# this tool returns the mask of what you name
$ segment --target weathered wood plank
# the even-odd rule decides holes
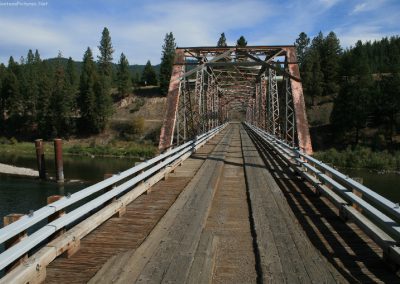
[[[287,203],[286,199],[281,190],[271,175],[265,167],[261,158],[255,154],[256,148],[245,131],[242,131],[246,176],[253,208],[253,215],[257,237],[258,248],[263,256],[261,266],[263,270],[263,276],[265,281],[276,281],[290,283],[305,283],[321,281],[325,283],[341,281],[346,282],[343,278],[334,279],[341,276],[340,274],[332,273],[335,269],[321,256],[311,244],[298,225],[296,219]],[[277,171],[282,170],[282,167],[270,160],[269,165]],[[271,266],[279,260],[281,266]],[[271,248],[273,253],[270,252]]]

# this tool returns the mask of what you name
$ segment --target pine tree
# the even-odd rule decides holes
[[[141,75],[137,72],[135,72],[132,78],[132,84],[135,88],[136,87],[140,85],[140,81],[141,81],[140,79]]]
[[[311,98],[311,105],[315,105],[315,99],[322,96],[323,90],[323,74],[321,70],[319,53],[317,50],[307,51],[302,68],[302,78],[305,96]]]
[[[14,73],[14,75],[17,75],[19,72],[19,68],[18,63],[14,60],[13,56],[10,56],[8,63],[8,70]]]
[[[2,91],[2,98],[7,119],[7,123],[5,123],[6,130],[9,134],[13,135],[17,134],[21,127],[21,123],[22,123],[21,119],[23,111],[23,102],[20,91],[19,82],[16,75],[9,69],[6,74],[3,82]]]
[[[324,93],[325,96],[334,96],[339,90],[339,68],[340,58],[342,51],[339,40],[336,36],[334,32],[330,32],[324,40],[323,47],[323,52],[321,55],[321,61],[322,63],[321,68],[324,75],[324,80],[325,84]]]
[[[107,124],[109,119],[113,113],[112,102],[111,96],[107,93],[104,91],[104,87],[101,81],[97,80],[94,86],[95,94],[96,94],[95,101],[96,112],[95,121],[95,127],[94,129],[96,133],[98,133],[102,132],[105,128]]]
[[[66,79],[68,84],[69,84],[75,91],[78,83],[77,69],[76,71],[76,68],[75,63],[71,57],[69,57],[67,62],[66,69]]]
[[[7,70],[6,69],[5,65],[2,63],[0,65],[0,133],[4,131],[5,121],[6,103],[5,97],[4,99],[3,97],[3,82],[5,78]]]
[[[142,83],[142,84],[147,85],[153,85],[153,86],[157,85],[157,77],[155,72],[151,64],[150,60],[148,60],[144,68],[141,79]]]
[[[25,118],[31,123],[36,120],[37,110],[36,110],[39,92],[38,81],[38,67],[35,63],[35,57],[32,51],[33,50],[29,50],[27,55],[27,59],[24,68],[24,77],[21,81],[21,89],[22,95],[24,99],[24,108]]]
[[[159,81],[160,83],[160,91],[162,95],[167,95],[170,81],[172,72],[172,68],[174,60],[175,54],[175,50],[176,46],[174,37],[172,32],[166,34],[162,48],[163,49],[160,67]]]
[[[322,62],[321,58],[321,54],[324,50],[324,37],[321,31],[316,37],[315,36],[309,45],[308,42],[306,33],[301,33],[296,41],[296,46],[298,53],[299,63],[301,62],[300,70],[301,72],[302,82],[306,98],[309,98],[311,105],[315,105],[315,100],[324,93],[324,89],[325,85],[324,80],[324,75],[321,66]]]
[[[298,39],[296,39],[295,46],[296,46],[297,56],[299,64],[301,70],[304,63],[306,54],[309,47],[310,42],[310,38],[308,37],[306,33],[302,32],[299,35]]]
[[[100,45],[98,46],[100,54],[98,57],[99,73],[99,74],[102,78],[103,81],[104,79],[104,85],[105,90],[104,90],[106,93],[110,91],[112,75],[113,70],[112,65],[113,56],[112,55],[114,51],[112,44],[110,35],[109,30],[105,27],[103,30]]]
[[[362,43],[358,41],[356,47],[358,55],[352,59],[352,65],[353,67],[351,73],[354,75],[343,83],[338,96],[335,100],[334,108],[331,115],[331,122],[338,133],[352,131],[354,136],[354,143],[356,146],[359,142],[361,129],[365,128],[368,116],[371,112],[370,107],[374,84],[368,64],[367,65],[366,55],[362,48]]]
[[[390,75],[382,77],[382,79],[378,82],[380,91],[374,94],[373,99],[374,97],[373,105],[376,109],[376,120],[383,124],[386,139],[393,148],[394,144],[394,140],[393,139],[397,131],[399,122],[398,119],[400,112],[400,73],[397,72]]]
[[[324,36],[322,32],[320,31],[317,36],[314,37],[311,43],[311,48],[314,50],[318,51],[320,56],[323,56],[324,52]]]
[[[129,63],[124,53],[121,53],[120,59],[119,61],[117,74],[118,90],[120,96],[123,97],[127,96],[130,93],[132,86],[131,74],[129,68]]]
[[[8,114],[10,117],[14,116],[18,116],[22,114],[23,110],[23,99],[21,95],[20,88],[20,84],[17,76],[20,72],[20,66],[14,61],[12,55],[9,60],[8,67],[7,66],[8,71],[5,77],[4,84],[3,83],[4,96],[8,102],[7,106]]]
[[[96,95],[95,97],[96,113],[97,115],[95,121],[95,132],[101,132],[106,127],[107,122],[113,111],[112,107],[111,90],[111,84],[113,76],[113,67],[112,62],[113,58],[112,55],[114,51],[111,41],[110,33],[106,27],[103,30],[100,45],[98,46],[100,53],[98,57],[98,63],[99,79],[96,85],[94,90]]]
[[[34,58],[34,63],[38,64],[41,63],[41,58],[38,50],[36,48]]]
[[[221,33],[220,37],[217,44],[217,47],[226,47],[227,45],[226,40],[225,33]]]
[[[26,64],[33,64],[34,62],[34,55],[31,49],[29,49],[27,56]]]
[[[66,114],[64,98],[65,78],[65,72],[64,68],[61,64],[61,60],[62,56],[61,52],[59,52],[55,69],[53,90],[51,98],[51,109],[53,125],[52,136],[59,136],[64,130],[64,122],[66,119]]]
[[[97,131],[96,118],[96,100],[95,85],[98,80],[98,77],[95,64],[93,60],[93,55],[91,49],[88,47],[84,55],[82,69],[80,79],[80,91],[78,99],[78,105],[80,112],[80,126],[82,131],[85,132],[92,133]]]
[[[45,72],[40,78],[39,83],[38,81],[39,91],[36,120],[38,133],[41,137],[48,138],[52,135],[53,125],[51,105],[52,90],[50,80]]]
[[[245,36],[240,36],[240,37],[237,41],[237,46],[240,47],[245,47],[247,46],[247,42],[245,38],[243,37]]]

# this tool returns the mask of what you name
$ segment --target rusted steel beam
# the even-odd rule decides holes
[[[271,61],[277,57],[278,56],[283,54],[284,52],[284,50],[282,49],[280,50],[266,60],[264,61],[267,63],[272,63]],[[257,76],[257,80],[258,82],[261,78],[261,77],[265,72],[267,68],[267,65],[264,65],[260,70]]]
[[[205,51],[218,51],[230,49],[235,48],[233,49],[240,50],[249,50],[247,49],[258,50],[266,51],[270,50],[286,48],[291,48],[295,46],[293,45],[272,45],[270,46],[248,46],[244,47],[232,46],[221,47],[211,46],[191,47],[179,47],[178,49],[188,50]]]
[[[272,69],[277,72],[283,75],[285,75],[296,81],[301,82],[300,76],[294,76],[291,74],[282,69],[275,66],[274,65],[264,61],[262,61],[258,58],[252,55],[247,52],[245,52],[245,55],[250,58],[258,62],[250,62],[253,63],[257,63],[263,65],[261,66],[266,66],[266,68],[268,68]],[[281,63],[284,64],[284,63],[285,62]],[[261,73],[261,70],[260,71]]]
[[[230,49],[228,50],[217,56],[216,56],[212,59],[206,63],[206,62],[191,70],[187,72],[181,76],[181,79],[189,76],[195,73],[199,70],[205,67],[206,65],[206,64],[214,62],[224,58],[230,55],[233,50],[234,49]],[[175,61],[178,63],[184,62],[183,58],[181,61]]]
[[[307,118],[302,85],[301,82],[294,80],[290,80],[293,99],[293,104],[295,112],[296,120],[296,126],[297,134],[298,138],[299,148],[309,155],[311,155],[313,152],[309,130],[309,127]],[[287,58],[288,62],[295,61],[297,57],[295,47],[289,47],[285,48]],[[292,76],[300,78],[300,73],[298,64],[292,64],[288,66],[289,72]]]
[[[162,128],[161,130],[159,144],[159,149],[163,150],[170,147],[173,142],[173,135],[176,121],[176,117],[179,99],[179,93],[180,77],[183,70],[183,65],[174,65],[172,71],[167,98],[167,106]],[[184,58],[184,49],[177,49],[175,56],[175,62],[183,62]]]

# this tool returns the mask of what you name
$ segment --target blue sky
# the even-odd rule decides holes
[[[97,55],[97,47],[103,27],[109,27],[115,51],[113,61],[117,61],[121,52],[126,54],[131,64],[144,64],[149,58],[153,64],[159,64],[164,35],[170,31],[174,33],[178,46],[215,45],[221,32],[225,32],[229,44],[234,44],[239,35],[244,35],[250,45],[269,45],[292,44],[300,32],[304,31],[311,37],[316,35],[320,30],[324,33],[334,31],[341,40],[342,46],[347,47],[354,44],[359,38],[364,41],[379,39],[383,36],[400,35],[400,0],[236,0],[207,0],[197,1],[165,0],[145,1],[123,0],[71,0],[27,1],[0,0],[0,62],[7,62],[10,55],[17,59],[26,55],[28,49],[39,49],[42,58],[56,57],[60,50],[65,58],[70,56],[75,60],[81,60],[85,50],[89,45]]]

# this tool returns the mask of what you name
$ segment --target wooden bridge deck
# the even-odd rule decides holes
[[[119,218],[110,219],[82,240],[80,250],[70,258],[58,258],[48,266],[46,283],[142,283],[158,283],[163,282],[186,283],[328,283],[367,282],[400,283],[399,279],[380,258],[381,250],[353,224],[344,222],[337,217],[336,209],[325,199],[314,195],[310,187],[289,170],[271,153],[261,156],[255,147],[263,147],[252,141],[244,129],[238,124],[231,124],[224,131],[216,136],[165,180],[155,185],[150,194],[142,195],[128,206],[126,214]]]

